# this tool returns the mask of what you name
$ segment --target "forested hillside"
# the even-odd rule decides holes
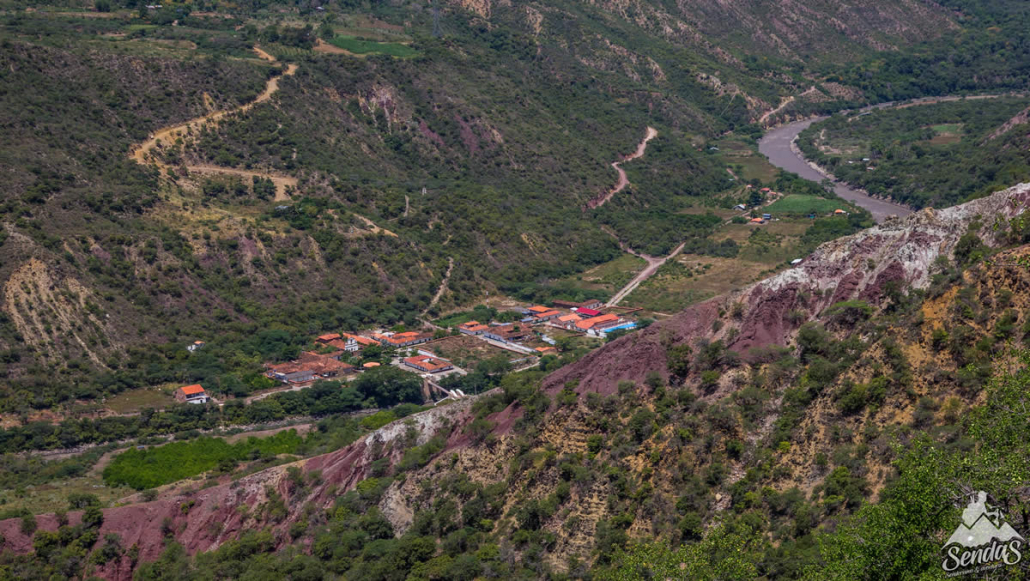
[[[845,182],[862,187],[871,193],[892,198],[917,208],[928,206],[943,207],[998,191],[1013,183],[1030,180],[1030,133],[1027,129],[1027,112],[1030,101],[1024,97],[956,101],[876,111],[866,114],[837,115],[808,129],[799,137],[798,146],[807,158],[828,170]]]
[[[349,56],[313,49],[332,33],[340,14],[301,13],[308,25],[276,25],[271,4],[229,15],[176,5],[125,12],[116,1],[95,12],[73,5],[3,14],[4,99],[12,117],[3,156],[12,179],[5,193],[3,357],[20,397],[7,399],[4,408],[24,412],[178,378],[218,380],[277,352],[246,339],[277,327],[294,344],[305,334],[337,326],[414,323],[438,286],[451,257],[456,267],[438,309],[467,304],[488,291],[517,292],[618,256],[618,241],[658,255],[689,239],[700,249],[718,219],[679,211],[683,206],[733,204],[713,196],[733,184],[719,162],[704,152],[706,141],[734,128],[750,140],[762,111],[796,86],[797,60],[776,77],[763,73],[778,64],[741,59],[757,47],[712,45],[697,54],[695,37],[653,35],[651,23],[610,15],[595,21],[588,6],[567,6],[536,19],[532,7],[523,12],[446,9],[435,36],[429,15],[397,6],[378,11],[387,38],[410,38],[411,56]],[[159,143],[155,159],[175,169],[170,180],[128,158],[129,150],[160,128],[248,102],[284,69],[284,61],[296,67],[269,100],[176,143]],[[603,209],[583,211],[586,202],[611,188],[615,177],[608,163],[634,148],[648,125],[659,128],[648,170]],[[185,366],[183,346],[194,339],[219,339],[214,367]],[[289,204],[273,200],[272,184],[251,174],[289,177]],[[256,58],[253,45],[262,44],[279,62]],[[186,168],[230,168],[238,177]],[[944,17],[928,15],[926,33]]]
[[[917,97],[1025,91],[1030,65],[1026,6],[1018,1],[618,2],[398,2],[56,0],[52,3],[0,1],[0,174],[0,371],[0,506],[0,577],[388,579],[605,578],[898,578],[926,573],[951,522],[954,486],[986,488],[1014,519],[1025,503],[1023,449],[1002,431],[1026,431],[1021,399],[1028,366],[1026,185],[992,194],[1028,178],[1026,96],[857,113],[865,105]],[[567,334],[520,349],[461,344],[458,322],[520,322],[523,303],[607,299],[615,294],[648,303],[647,314],[613,335]],[[769,126],[818,113],[835,115],[800,138],[800,148],[845,180],[926,211],[875,226],[867,210],[765,162],[755,142]],[[384,332],[454,340],[454,359],[469,369],[440,379],[411,372]],[[333,381],[278,385],[274,364],[298,359],[302,352],[345,370]],[[203,406],[174,402],[174,389],[197,382],[216,400]],[[302,422],[307,432],[231,441],[239,430],[284,430]],[[364,331],[360,354],[317,335]],[[872,538],[883,538],[903,556],[884,565]],[[1002,464],[1013,482],[991,473]]]

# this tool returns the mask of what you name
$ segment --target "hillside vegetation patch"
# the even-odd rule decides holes
[[[303,442],[303,438],[294,430],[288,430],[267,438],[251,438],[231,445],[221,438],[204,437],[188,442],[178,442],[147,449],[131,449],[117,456],[103,472],[104,481],[110,486],[127,485],[139,490],[152,488],[194,476],[225,465],[235,466],[238,462],[248,459],[257,459],[263,456],[294,453]]]

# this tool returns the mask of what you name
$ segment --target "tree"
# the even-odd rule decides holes
[[[102,509],[97,506],[91,506],[85,510],[82,516],[82,523],[85,527],[93,529],[99,529],[104,520]]]
[[[750,527],[724,525],[711,530],[702,541],[674,549],[662,542],[633,545],[625,550],[618,550],[612,560],[615,565],[610,569],[599,571],[595,578],[601,581],[624,581],[647,579],[705,581],[759,578],[757,563],[762,554],[762,537]]]
[[[415,374],[406,372],[392,366],[381,366],[362,373],[352,384],[355,390],[364,398],[373,400],[377,407],[389,407],[403,402],[418,403],[422,401],[421,389],[422,385],[421,379]]]
[[[764,202],[764,197],[760,190],[754,187],[751,191],[748,202],[749,207],[756,207],[761,206]]]

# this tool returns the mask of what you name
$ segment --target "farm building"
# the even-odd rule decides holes
[[[550,325],[565,329],[575,329],[576,324],[584,318],[575,313],[562,316],[549,322]]]
[[[582,302],[577,302],[558,300],[552,302],[554,308],[564,308],[571,309],[588,308],[595,309],[603,306],[602,300],[594,299],[590,299]]]
[[[483,333],[483,337],[497,341],[513,343],[524,340],[528,337],[529,333],[519,326],[510,324],[493,326]]]
[[[327,379],[352,372],[356,369],[351,365],[338,361],[330,356],[309,352],[301,353],[300,358],[296,361],[280,364],[266,364],[266,376],[284,383],[295,384],[303,384],[319,379]]]
[[[453,369],[453,365],[448,361],[436,357],[425,355],[420,355],[413,357],[408,357],[403,360],[404,364],[415,369],[428,373],[436,373]]]
[[[203,387],[197,383],[193,385],[185,386],[181,387],[175,391],[174,396],[175,400],[181,403],[202,404],[207,403],[210,399]]]
[[[582,320],[576,324],[577,329],[581,331],[600,331],[619,324],[621,319],[616,315],[612,314],[606,314]]]
[[[561,316],[561,311],[551,309],[546,311],[534,314],[533,319],[533,323],[539,323],[544,322],[555,319]]]
[[[469,335],[480,335],[489,329],[489,326],[482,324],[477,321],[473,320],[458,326],[459,332]]]
[[[397,333],[390,335],[373,335],[373,338],[377,340],[383,345],[397,348],[410,346],[423,343],[430,341],[433,337],[433,333],[422,333],[410,332]]]

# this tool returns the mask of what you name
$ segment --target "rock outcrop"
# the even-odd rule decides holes
[[[668,379],[666,352],[672,345],[722,339],[727,347],[747,357],[753,348],[788,345],[801,325],[820,316],[826,308],[840,301],[859,299],[874,304],[883,300],[890,283],[909,289],[928,287],[937,257],[951,256],[959,239],[973,228],[987,245],[1001,245],[999,224],[1021,214],[1030,202],[1030,184],[1019,185],[989,197],[944,210],[924,210],[906,218],[892,220],[860,233],[823,244],[800,265],[739,291],[698,304],[669,319],[618,340],[547,377],[543,387],[552,394],[569,385],[579,393],[614,394],[619,381],[643,382],[653,372]],[[471,418],[472,397],[394,422],[337,451],[284,466],[275,467],[228,483],[150,502],[106,509],[100,534],[118,533],[124,547],[138,545],[140,561],[157,559],[167,535],[173,537],[192,554],[213,549],[251,529],[271,526],[281,544],[289,543],[288,526],[302,516],[306,504],[328,509],[339,495],[370,475],[373,462],[383,458],[397,464],[408,446],[424,444],[436,435],[446,439],[443,454],[462,466],[478,466],[489,472],[503,460],[505,445],[495,446],[496,462],[483,462],[465,429]],[[402,531],[415,511],[400,486],[393,486],[383,499],[383,511]],[[7,549],[20,553],[32,551],[32,539],[20,531],[20,519],[0,520],[0,531]],[[514,405],[492,416],[494,433],[502,438],[522,412]],[[109,563],[96,573],[113,580],[131,579],[132,569],[126,558]],[[551,436],[574,448],[584,448],[587,434],[563,432]],[[52,514],[37,518],[41,530],[55,530],[59,524]],[[290,478],[289,467],[299,467],[305,479]],[[437,462],[425,468],[423,474],[440,469]],[[72,525],[81,518],[81,513],[69,514]]]

